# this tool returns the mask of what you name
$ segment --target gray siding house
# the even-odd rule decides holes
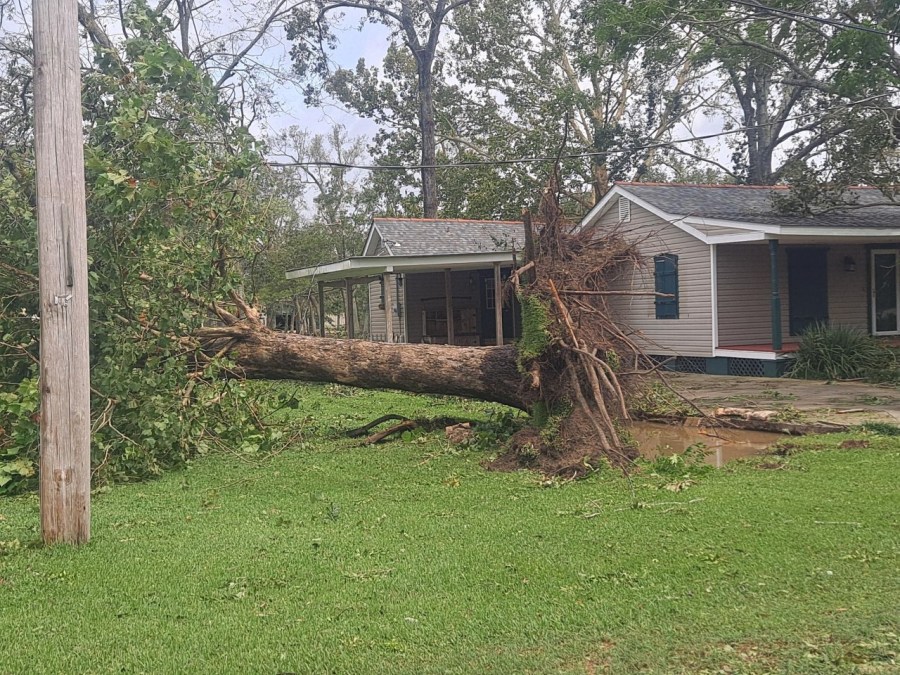
[[[618,287],[665,294],[615,297],[612,305],[618,316],[633,329],[647,354],[673,358],[673,367],[694,372],[746,375],[780,375],[806,328],[818,323],[856,327],[877,336],[900,335],[900,205],[890,205],[879,190],[862,188],[851,191],[854,207],[811,216],[781,213],[776,207],[776,196],[785,194],[786,187],[617,183],[583,220],[583,224],[598,224],[605,229],[616,229],[637,241],[648,264],[630,270],[616,282]]]
[[[524,226],[521,222],[469,220],[375,218],[370,226],[362,254],[339,262],[287,272],[287,278],[315,280],[318,284],[321,308],[325,287],[342,288],[347,302],[354,286],[366,284],[368,291],[369,331],[368,336],[355,336],[352,324],[348,326],[349,337],[367,337],[374,341],[450,344],[469,346],[491,345],[512,341],[521,335],[518,307],[514,298],[504,297],[503,284],[515,267],[516,253],[524,249]]]

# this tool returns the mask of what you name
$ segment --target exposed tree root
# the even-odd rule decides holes
[[[565,411],[562,418],[538,434],[517,434],[509,454],[497,461],[503,466],[518,456],[522,465],[537,464],[554,474],[579,473],[596,462],[598,453],[615,465],[625,468],[634,460],[635,452],[620,430],[629,419],[627,391],[638,383],[630,375],[652,370],[652,365],[611,312],[607,303],[609,297],[647,293],[611,288],[622,272],[643,264],[636,243],[627,241],[616,232],[601,232],[593,228],[579,229],[562,217],[552,186],[545,193],[541,211],[543,225],[535,240],[535,257],[512,276],[512,286],[523,302],[536,302],[547,309],[547,322],[541,327],[525,325],[525,331],[541,329],[549,333],[546,348],[519,366],[539,393],[540,403],[549,411]]]

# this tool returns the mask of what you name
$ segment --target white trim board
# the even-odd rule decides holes
[[[790,236],[812,236],[825,238],[838,237],[876,237],[890,239],[900,238],[900,228],[844,227],[821,226],[775,225],[767,225],[736,221],[709,219],[692,216],[684,216],[685,222],[701,225],[745,230],[773,235]]]
[[[438,271],[448,268],[456,270],[489,267],[496,262],[504,266],[514,266],[513,251],[501,251],[470,254],[456,254],[413,256],[361,256],[353,257],[334,263],[286,271],[285,278],[292,279],[314,278],[321,281],[377,275],[384,273],[408,273]]]
[[[781,353],[762,351],[756,351],[736,350],[724,348],[716,348],[714,351],[714,357],[721,357],[738,358],[760,360],[773,361],[794,358],[794,355],[789,353]]]
[[[365,244],[363,250],[363,256],[370,255],[369,248],[374,234],[377,233],[379,237],[379,239],[383,240],[383,237],[379,229],[373,220],[370,224],[369,232],[367,236]]]
[[[671,214],[631,193],[627,186],[615,185],[582,220],[582,227],[594,222],[605,214],[612,206],[616,198],[625,197],[635,204],[705,243],[733,243],[773,238],[759,235],[771,235],[832,238],[858,237],[894,239],[900,238],[900,228],[846,227],[835,227],[792,225],[776,225],[702,217],[695,214]],[[706,234],[696,229],[694,225],[744,230],[757,235],[752,238],[741,238],[743,235],[724,235]]]
[[[711,318],[712,340],[711,344],[714,346],[718,344],[719,340],[718,311],[718,297],[717,247],[714,243],[709,246],[710,252],[710,269],[711,303]]]
[[[580,228],[597,221],[611,207],[614,197],[622,196],[647,211],[704,243],[710,243],[707,236],[686,222],[686,217],[670,214],[660,209],[627,191],[628,189],[615,185],[591,211],[582,219]]]

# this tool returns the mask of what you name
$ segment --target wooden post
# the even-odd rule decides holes
[[[393,278],[392,274],[385,272],[383,276],[384,284],[384,299],[386,322],[386,340],[389,344],[394,342],[393,323],[393,302],[391,285]]]
[[[325,301],[324,282],[319,280],[318,285],[318,306],[319,330],[321,338],[326,336],[325,323],[325,317],[326,313],[325,306]]]
[[[511,329],[513,338],[519,337],[519,333],[517,331],[517,323],[518,315],[521,310],[518,304],[518,297],[513,292],[511,302]],[[513,260],[512,263],[513,267],[512,268],[514,272],[517,268],[517,261],[515,251],[512,255]]]
[[[454,344],[455,340],[454,312],[452,290],[452,273],[450,269],[445,269],[444,274],[446,311],[447,321],[447,344],[450,345]]]
[[[527,209],[523,209],[522,213],[525,239],[525,263],[534,262],[536,253],[535,254],[534,236],[531,212]],[[534,270],[530,270],[524,274],[523,282],[530,283],[535,280],[536,275]]]
[[[782,322],[781,303],[779,287],[778,239],[769,240],[770,266],[771,306],[771,338],[773,351],[779,351],[783,348],[782,331]]]
[[[504,345],[503,326],[503,319],[501,270],[499,261],[493,264],[494,272],[494,292],[495,314],[495,321],[497,334],[496,345]]]
[[[84,543],[90,539],[90,398],[86,218],[77,4],[76,0],[33,0],[35,146],[41,330],[40,359],[41,410],[40,415],[40,503],[42,536],[45,543]]]
[[[345,291],[345,306],[346,318],[347,336],[350,340],[354,338],[354,328],[352,282],[348,277],[345,281],[344,293]]]

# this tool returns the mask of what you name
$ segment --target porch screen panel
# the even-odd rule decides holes
[[[657,295],[655,299],[656,319],[679,319],[678,296],[678,255],[667,253],[654,257],[655,293],[666,295]]]
[[[874,277],[874,303],[875,333],[893,333],[898,331],[898,316],[897,309],[898,305],[897,284],[897,254],[892,252],[887,254],[876,253],[873,257]]]

